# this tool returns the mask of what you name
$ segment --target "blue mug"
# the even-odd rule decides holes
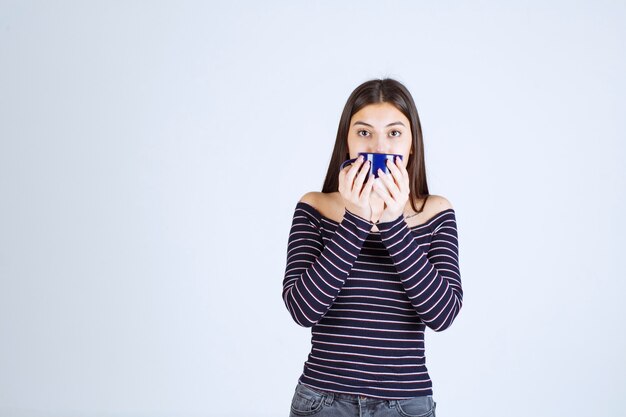
[[[389,170],[386,165],[386,161],[389,160],[393,163],[395,163],[395,158],[397,155],[402,161],[402,155],[396,154],[372,153],[363,152],[359,152],[359,155],[364,155],[364,161],[370,161],[370,167],[369,174],[374,174],[374,178],[378,178],[378,169],[380,168],[384,173],[389,174]],[[353,163],[357,158],[345,160],[341,165],[340,170],[344,168],[348,164]]]

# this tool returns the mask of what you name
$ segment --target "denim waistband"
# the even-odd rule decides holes
[[[354,403],[369,403],[373,404],[378,403],[384,403],[390,406],[394,406],[396,402],[401,399],[386,399],[361,395],[335,392],[327,391],[316,388],[314,388],[300,382],[298,384],[321,395],[324,395],[331,402],[334,400],[340,400],[349,402]]]

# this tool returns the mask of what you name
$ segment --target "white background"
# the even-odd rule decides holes
[[[174,2],[0,2],[0,416],[285,416],[310,346],[310,331],[293,322],[281,298],[287,240],[295,204],[306,191],[321,190],[343,105],[351,91],[364,80],[390,76],[406,84],[416,100],[423,127],[430,192],[449,198],[456,212],[465,305],[453,326],[441,333],[427,332],[427,362],[433,382],[438,416],[618,416],[626,410],[625,250],[626,3],[618,1],[459,2],[394,1]]]

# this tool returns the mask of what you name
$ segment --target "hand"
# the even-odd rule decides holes
[[[361,156],[352,164],[345,167],[339,172],[339,184],[338,189],[344,201],[345,208],[351,212],[365,219],[370,219],[371,216],[370,197],[374,182],[374,175],[371,175],[363,187],[363,183],[365,176],[369,173],[370,165],[369,161],[362,162],[364,157]],[[358,171],[362,166],[362,170]]]
[[[389,174],[385,174],[379,169],[378,173],[379,177],[376,181],[373,189],[375,194],[382,198],[385,203],[385,208],[379,220],[381,222],[386,222],[394,220],[399,217],[403,213],[410,196],[409,179],[409,175],[400,158],[395,158],[395,163],[391,162],[387,159],[386,164],[390,172]]]
[[[373,223],[377,223],[382,215],[385,207],[385,201],[374,192],[370,196],[370,206],[372,210],[370,221]],[[376,179],[374,181],[375,183],[380,180]]]

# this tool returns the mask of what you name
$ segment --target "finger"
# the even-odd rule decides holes
[[[345,178],[348,174],[349,173],[351,168],[352,168],[352,165],[347,165],[342,169],[341,169],[339,173],[340,177],[345,179]]]
[[[396,158],[396,163],[393,163],[388,160],[386,161],[386,165],[392,175],[393,178],[396,182],[399,185],[405,178],[401,169],[397,164],[400,163],[400,166],[402,166],[400,161],[399,163],[400,158]]]
[[[408,181],[409,177],[408,171],[407,169],[400,158],[397,158],[396,163],[399,169],[402,174],[403,178]]]
[[[395,202],[391,196],[383,183],[377,181],[374,186],[373,190],[377,196],[378,195],[387,205],[388,206],[392,206]]]
[[[346,180],[351,191],[354,187],[354,179],[357,173],[363,162],[363,157],[359,156],[355,162],[351,165],[347,173],[346,174]]]
[[[400,191],[398,186],[394,181],[390,174],[386,174],[380,169],[379,168],[378,175],[379,173],[379,178],[386,187],[391,195],[392,195],[394,199],[398,199],[400,195]]]
[[[405,161],[402,158],[398,156],[399,157],[394,157],[392,162],[399,168],[404,167],[403,161]]]
[[[354,185],[360,192],[365,177],[369,172],[369,161],[365,161],[363,164],[362,168],[358,174],[355,181]]]
[[[338,185],[338,189],[341,193],[343,188],[344,179],[346,175],[346,170],[345,166],[343,170],[342,168],[339,173],[338,181],[339,181]]]
[[[372,192],[375,181],[374,175],[370,175],[367,180],[364,187],[362,192],[361,197],[364,200],[369,200],[370,196]]]
[[[400,160],[401,159],[397,157],[395,165],[391,163],[387,164],[390,171],[393,175],[397,185],[401,193],[408,192],[409,186],[409,179],[408,172]]]
[[[400,192],[408,196],[410,193],[410,177],[407,169],[399,158],[398,159],[397,164],[399,167],[402,174],[403,180],[400,184]]]
[[[409,196],[410,192],[410,178],[407,170],[405,166],[400,162],[399,161],[400,172],[401,170],[403,180],[402,181],[401,180],[399,185],[400,191],[403,195]]]
[[[386,161],[386,165],[390,173],[396,178],[401,178],[402,176],[400,170],[397,165],[397,161],[400,158],[396,158],[396,163],[392,163],[388,158]]]
[[[381,176],[379,176],[377,180],[376,178],[373,188],[375,192],[377,189],[380,194],[385,194],[392,198],[392,196],[388,188]]]

